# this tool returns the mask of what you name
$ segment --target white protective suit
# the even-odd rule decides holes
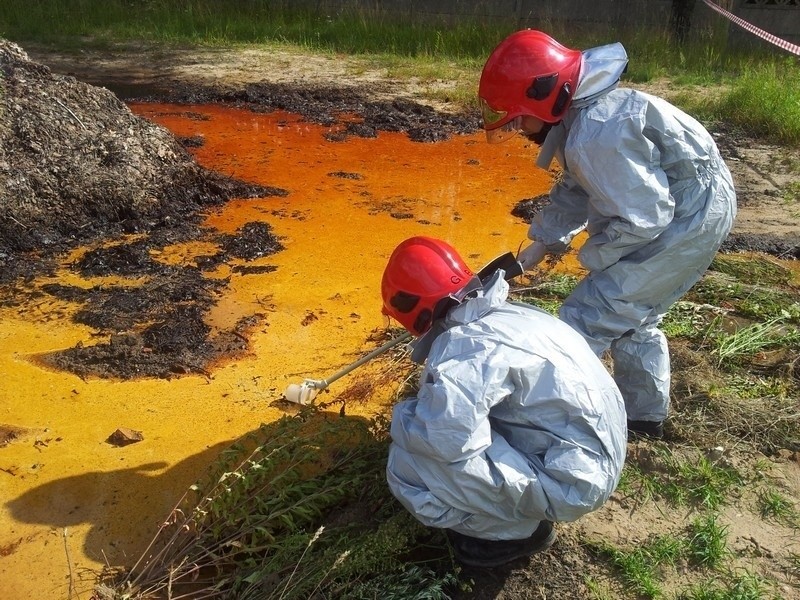
[[[528,538],[542,520],[571,521],[603,505],[617,485],[625,457],[627,431],[622,396],[607,370],[577,332],[556,318],[532,306],[507,302],[508,286],[500,269],[476,295],[455,307],[417,342],[411,358],[425,363],[417,396],[394,406],[387,474],[388,484],[395,497],[426,526],[451,529],[469,536],[492,540]]]
[[[563,178],[550,191],[550,203],[534,217],[527,236],[544,244],[550,252],[562,252],[580,230],[586,229],[589,236],[579,253],[579,261],[590,273],[564,302],[559,316],[581,333],[598,355],[609,349],[614,362],[614,377],[624,397],[629,420],[664,421],[669,408],[670,364],[666,338],[658,327],[667,309],[701,278],[732,226],[737,209],[733,180],[710,134],[693,118],[661,99],[630,89],[615,89],[628,60],[624,49],[619,43],[584,51],[582,72],[573,102],[561,123],[548,133],[536,164],[547,170],[555,157],[563,170]]]

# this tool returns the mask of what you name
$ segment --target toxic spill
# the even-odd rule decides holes
[[[418,234],[448,239],[475,270],[505,251],[515,251],[525,242],[526,224],[510,212],[519,201],[547,192],[552,178],[534,167],[534,151],[520,139],[498,146],[488,145],[481,133],[434,143],[413,142],[403,133],[379,133],[377,137],[330,141],[337,128],[311,124],[289,113],[258,114],[222,106],[132,105],[132,111],[191,141],[190,150],[202,165],[246,181],[285,190],[286,195],[234,201],[207,213],[203,227],[231,234],[254,222],[267,224],[284,249],[253,260],[238,259],[202,273],[221,282],[204,321],[211,330],[225,330],[256,314],[256,325],[248,334],[248,352],[234,358],[222,358],[204,372],[124,381],[86,377],[43,367],[36,357],[60,350],[108,341],[90,326],[75,323],[76,304],[43,292],[27,303],[0,309],[0,373],[4,379],[1,423],[8,434],[0,451],[3,506],[0,516],[0,578],[6,598],[88,597],[94,572],[107,565],[130,566],[140,555],[166,515],[222,449],[263,422],[270,422],[296,410],[278,401],[287,385],[329,376],[384,341],[389,322],[380,313],[380,277],[389,254],[401,240]],[[68,266],[93,249],[84,248],[65,258],[58,274],[30,285],[59,284],[85,288],[121,283],[112,277],[82,277]],[[213,250],[208,242],[188,241],[163,248],[150,258],[169,265],[194,265]],[[385,393],[347,404],[348,413],[369,415],[384,408]],[[106,441],[120,427],[142,433],[143,441],[119,447]],[[348,383],[342,378],[325,393],[331,399]],[[145,285],[143,278],[125,282],[126,286]],[[575,269],[574,260],[558,268]]]

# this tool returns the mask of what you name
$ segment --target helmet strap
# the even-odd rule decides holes
[[[563,113],[572,96],[573,92],[572,87],[569,82],[565,82],[562,86],[558,93],[552,109],[552,114],[555,118]]]
[[[438,301],[434,308],[431,321],[435,321],[445,316],[450,309],[460,303],[455,299],[450,296],[448,296]]]
[[[542,146],[549,132],[557,124],[544,123],[544,124],[539,132],[530,134],[526,134],[526,138],[537,145]]]
[[[445,316],[448,310],[460,302],[450,296],[446,296],[438,301],[432,310],[426,308],[420,311],[415,320],[413,327],[415,331],[419,334],[425,333],[432,325],[436,321]]]

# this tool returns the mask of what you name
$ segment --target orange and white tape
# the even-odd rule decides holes
[[[737,25],[759,37],[793,54],[800,56],[800,46],[787,41],[761,29],[733,14],[709,0],[703,0],[705,4]]]

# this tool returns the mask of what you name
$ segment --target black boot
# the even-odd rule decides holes
[[[664,434],[663,425],[663,421],[637,421],[627,420],[628,436],[628,440],[634,440],[643,438],[658,439],[662,439]]]
[[[500,566],[516,559],[528,556],[545,550],[551,546],[557,536],[551,521],[541,521],[536,531],[528,538],[516,540],[486,540],[464,535],[451,530],[447,530],[447,535],[453,547],[455,558],[461,563],[468,566],[489,568]]]

